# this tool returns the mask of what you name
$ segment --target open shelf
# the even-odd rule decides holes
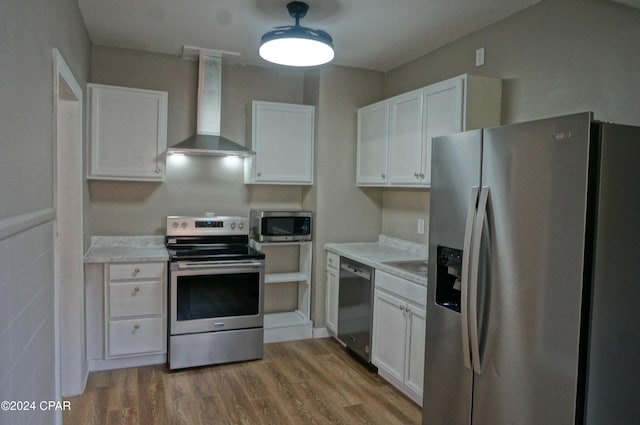
[[[290,311],[265,314],[264,319],[265,343],[312,338],[313,323],[310,316],[311,278],[312,242],[258,243],[252,240],[251,245],[259,250],[266,248],[275,248],[285,246],[299,246],[299,262],[297,270],[284,273],[265,273],[265,285],[281,283],[297,283],[298,299],[296,310]],[[267,256],[266,262],[270,261]]]
[[[308,316],[298,310],[297,311],[265,314],[264,321],[264,343],[287,341],[302,339],[307,339],[312,337],[312,329],[313,323]]]

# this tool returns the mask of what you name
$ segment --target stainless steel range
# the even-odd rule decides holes
[[[246,217],[202,217],[168,216],[166,244],[170,256],[169,279],[169,369],[175,369],[263,358],[263,344],[264,254],[248,246],[249,223]]]

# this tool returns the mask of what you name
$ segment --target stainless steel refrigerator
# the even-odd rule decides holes
[[[434,138],[432,150],[432,181],[430,203],[428,294],[423,425],[614,425],[640,425],[640,128],[595,122],[589,112]]]

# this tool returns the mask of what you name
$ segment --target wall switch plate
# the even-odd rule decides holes
[[[483,46],[482,48],[478,48],[476,51],[475,58],[475,63],[476,67],[484,65],[485,57],[485,49]]]
[[[425,223],[424,219],[418,219],[417,229],[417,233],[420,234],[424,234],[425,228],[424,229]]]

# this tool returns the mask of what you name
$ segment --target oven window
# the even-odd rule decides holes
[[[267,236],[277,236],[300,235],[308,235],[310,232],[310,217],[266,217],[262,219],[263,229],[263,234]]]
[[[260,287],[259,280],[260,274],[254,273],[219,274],[194,276],[177,276],[177,300],[176,312],[178,321],[253,315],[259,314]]]

